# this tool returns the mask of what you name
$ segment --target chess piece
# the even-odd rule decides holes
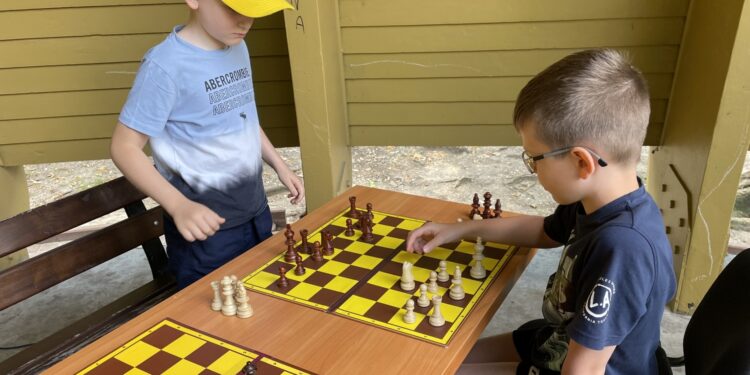
[[[286,269],[284,266],[280,266],[279,269],[280,278],[278,282],[277,281],[277,286],[280,288],[287,288],[288,286],[288,280],[286,276]]]
[[[454,276],[452,280],[453,284],[450,289],[449,296],[452,299],[457,301],[461,300],[465,297],[465,293],[462,286],[461,270],[458,264],[455,269]]]
[[[223,303],[221,308],[222,314],[228,316],[232,316],[236,314],[236,307],[234,299],[234,292],[231,279],[229,276],[225,276],[221,281],[222,290],[222,294],[224,298]]]
[[[475,215],[480,215],[479,207],[480,207],[478,194],[476,192],[473,197],[473,200],[471,205],[472,209],[468,217],[473,219]]]
[[[236,275],[231,275],[229,276],[232,282],[232,286],[233,290],[236,288],[238,279]]]
[[[293,237],[288,237],[286,242],[287,246],[287,249],[284,255],[284,260],[287,262],[294,262],[294,261],[297,256],[297,254],[294,248],[294,242]],[[293,232],[292,235],[293,236]]]
[[[296,265],[295,271],[295,275],[299,276],[304,275],[306,271],[302,264],[301,257],[302,256],[299,256],[295,259]]]
[[[435,271],[431,271],[429,279],[429,283],[427,287],[427,289],[430,293],[434,293],[432,294],[438,293],[437,274]]]
[[[477,253],[481,254],[484,249],[484,247],[481,236],[478,236],[476,242],[474,246],[475,254]]]
[[[415,285],[414,278],[412,270],[412,263],[405,261],[402,266],[402,273],[400,285],[401,289],[405,291],[410,291],[414,289]]]
[[[372,211],[373,207],[372,203],[367,203],[366,205],[368,220],[368,222],[371,228],[374,224],[374,215]]]
[[[301,238],[301,244],[298,250],[299,253],[310,253],[310,247],[308,243],[308,230],[303,228],[300,232]]]
[[[213,281],[210,283],[213,291],[213,299],[211,305],[211,309],[215,311],[220,311],[222,307],[222,302],[221,298],[220,285],[219,281]]]
[[[483,219],[487,219],[491,217],[490,208],[492,203],[491,202],[491,198],[492,196],[490,192],[485,192],[484,197],[484,210],[483,210],[481,215]]]
[[[486,270],[484,267],[481,259],[477,259],[475,254],[473,258],[473,262],[470,271],[470,276],[475,279],[482,279],[486,277]]]
[[[502,213],[501,204],[499,199],[497,199],[495,205],[493,218],[500,218]]]
[[[294,236],[294,232],[291,228],[291,226],[290,224],[286,224],[286,228],[284,234],[286,241],[285,243],[294,242],[293,238]]]
[[[247,292],[244,286],[240,284],[237,288],[237,297],[236,297],[238,305],[236,309],[236,313],[237,317],[242,318],[250,318],[253,314],[253,308],[249,305],[248,300]]]
[[[312,257],[313,261],[317,262],[321,262],[324,258],[322,256],[321,250],[321,246],[319,241],[315,241],[313,244],[312,249]]]
[[[257,371],[257,367],[253,362],[249,361],[247,361],[246,365],[241,369],[240,375],[256,375]]]
[[[325,233],[325,243],[323,247],[323,255],[328,256],[330,256],[334,254],[333,240],[333,236],[331,232],[327,231]]]
[[[354,231],[352,221],[350,218],[347,218],[346,221],[346,227],[345,236],[351,237],[352,236],[355,234]]]
[[[360,225],[360,229],[362,230],[362,235],[361,239],[365,242],[372,242],[373,240],[372,229],[368,215],[362,215],[359,221]]]
[[[349,199],[350,205],[350,209],[347,216],[351,217],[352,218],[359,218],[360,214],[358,210],[356,208],[356,197],[354,196],[350,196]]]
[[[444,259],[439,262],[439,270],[438,274],[437,279],[440,282],[445,282],[449,281],[450,277],[450,276],[447,271],[447,263]]]
[[[403,317],[403,321],[408,324],[412,324],[416,321],[416,317],[414,311],[415,306],[414,301],[411,297],[407,301],[405,306],[406,312]]]
[[[433,326],[438,327],[445,325],[445,320],[441,312],[440,308],[442,301],[442,297],[438,295],[434,295],[432,299],[433,305],[433,309],[429,319],[429,324]]]
[[[420,307],[427,307],[430,305],[430,301],[427,295],[427,288],[428,290],[427,284],[421,284],[420,287],[420,295],[417,301],[417,305]]]

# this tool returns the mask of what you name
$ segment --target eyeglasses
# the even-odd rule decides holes
[[[537,156],[533,156],[529,155],[526,151],[523,151],[521,155],[523,161],[529,172],[533,174],[536,173],[536,162],[545,158],[551,157],[563,154],[569,151],[575,147],[581,147],[585,149],[590,153],[597,159],[597,163],[602,167],[607,167],[607,162],[602,159],[597,153],[590,149],[586,147],[582,146],[570,146],[557,149]]]

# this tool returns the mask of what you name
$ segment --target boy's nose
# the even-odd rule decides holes
[[[252,25],[254,21],[254,18],[248,17],[243,15],[239,15],[239,19],[238,23],[240,27],[249,29]]]

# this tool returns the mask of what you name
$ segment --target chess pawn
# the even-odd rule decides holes
[[[238,285],[237,298],[238,305],[236,311],[236,315],[240,318],[248,318],[252,316],[253,312],[252,308],[248,302],[248,298],[246,290],[242,284]]]
[[[431,271],[429,279],[429,283],[427,287],[427,289],[430,293],[434,293],[432,294],[438,293],[437,274],[435,271]]]
[[[433,310],[431,316],[430,314],[429,323],[431,325],[437,327],[443,326],[445,324],[445,320],[441,312],[440,308],[442,300],[442,296],[436,295],[432,297],[433,305]]]
[[[412,271],[412,265],[409,261],[405,261],[402,266],[402,274],[400,286],[402,290],[407,291],[412,291],[415,287],[414,277]]]
[[[296,266],[294,271],[295,275],[300,276],[305,274],[306,270],[302,264],[301,257],[302,256],[298,256],[295,260],[296,262]]]
[[[482,260],[477,257],[476,253],[473,257],[474,261],[470,270],[470,276],[475,279],[482,279],[486,277],[486,270],[483,265]]]
[[[350,237],[354,235],[355,233],[353,228],[353,224],[351,219],[347,218],[346,221],[346,225],[345,236]]]
[[[220,282],[218,281],[212,281],[211,283],[211,287],[213,291],[214,296],[211,305],[211,309],[215,311],[220,311],[222,308],[222,304],[220,288]]]
[[[351,196],[349,197],[350,207],[349,216],[352,217],[356,217],[358,216],[358,212],[356,208],[356,198],[355,196]]]
[[[474,214],[474,217],[473,215],[472,220],[482,220],[483,218],[480,214],[476,213],[478,214]]]
[[[450,289],[449,296],[452,299],[457,301],[461,300],[465,297],[465,293],[463,289],[462,284],[461,271],[459,266],[456,266],[454,274],[454,277],[452,281],[453,284]]]
[[[222,314],[228,316],[232,316],[236,314],[236,307],[234,299],[234,292],[231,277],[225,276],[221,282],[222,289],[222,293],[224,300],[221,308]]]
[[[439,271],[437,276],[437,280],[440,282],[445,282],[449,281],[450,277],[450,276],[447,272],[447,262],[443,260],[442,259],[439,263]]]
[[[279,267],[279,272],[280,276],[279,280],[276,285],[280,288],[287,288],[288,286],[288,280],[286,276],[286,269],[283,265]]]
[[[430,305],[430,301],[428,297],[427,286],[428,285],[424,283],[420,285],[420,295],[417,301],[417,305],[420,307],[427,307]]]
[[[312,257],[313,261],[317,262],[321,262],[324,259],[322,255],[321,249],[321,245],[319,241],[315,241],[313,244]]]
[[[409,298],[406,303],[405,310],[406,308],[406,313],[404,314],[403,319],[404,323],[411,324],[412,324],[416,321],[416,317],[414,311],[415,306],[413,298]]]

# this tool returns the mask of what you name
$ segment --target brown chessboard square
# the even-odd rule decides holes
[[[164,372],[168,369],[175,364],[180,361],[180,358],[164,351],[160,351],[155,354],[142,363],[137,366],[137,368],[148,373],[153,374],[160,374]]]
[[[310,299],[311,302],[321,304],[326,306],[330,306],[340,299],[344,294],[336,291],[323,288],[313,295]]]
[[[365,276],[369,274],[370,270],[365,269],[361,267],[350,265],[340,274],[341,276],[356,280],[362,280]]]
[[[329,283],[329,282],[335,278],[335,276],[324,272],[315,272],[305,279],[305,284],[306,283],[322,287]]]
[[[142,339],[142,341],[157,348],[161,349],[183,335],[183,332],[169,326],[165,325],[148,335]]]
[[[380,224],[387,225],[392,227],[396,227],[405,220],[403,219],[391,216],[388,216],[380,220],[378,224]]]
[[[387,236],[406,240],[410,231],[400,228],[394,228]]]
[[[354,295],[356,295],[366,299],[375,301],[379,299],[388,289],[368,283],[364,283],[360,288],[355,291]]]
[[[386,273],[394,275],[401,277],[403,272],[403,265],[404,264],[389,260],[383,266],[380,271]]]
[[[399,312],[399,309],[396,307],[376,302],[364,315],[369,318],[384,322],[388,322],[391,318]]]
[[[366,255],[384,259],[388,257],[396,251],[396,250],[386,248],[379,246],[374,246],[365,253]]]
[[[331,235],[335,237],[338,236],[344,232],[346,228],[335,225],[329,225],[323,230],[325,230],[331,233]]]
[[[199,375],[220,375],[220,374],[208,369],[205,369],[198,374]]]
[[[502,259],[505,255],[508,250],[504,249],[497,248],[485,245],[485,250],[484,248],[483,254],[485,257],[497,259]]]
[[[431,270],[437,270],[439,265],[440,260],[429,256],[423,256],[415,262],[414,266],[417,267],[424,269]]]
[[[451,292],[448,288],[442,297],[442,300],[443,304],[446,304],[455,306],[463,308],[466,307],[473,297],[473,295],[468,293],[465,293],[465,297],[462,299],[457,301],[452,299],[449,294]]]
[[[334,256],[333,260],[343,263],[348,264],[353,264],[360,256],[361,255],[351,252],[347,251],[343,251],[338,254],[339,255]]]
[[[353,240],[352,240],[340,237],[335,237],[332,242],[334,248],[339,249],[345,249],[355,241]]]
[[[265,272],[272,274],[278,275],[279,273],[279,267],[283,267],[287,270],[291,270],[295,268],[295,264],[291,263],[288,263],[280,261],[276,261],[264,269]]]
[[[207,367],[224,354],[226,353],[226,349],[214,344],[209,342],[205,342],[205,343],[185,358],[187,360],[203,367]]]
[[[457,251],[453,251],[447,258],[446,260],[452,262],[460,264],[469,265],[471,264],[473,258],[472,254],[469,254]],[[452,274],[453,270],[448,270],[448,272]]]
[[[357,240],[360,242],[362,242],[370,244],[374,244],[381,240],[383,237],[382,235],[374,234],[373,232],[372,237],[373,238],[369,241],[365,241],[364,237],[362,234]]]
[[[133,369],[133,367],[113,357],[107,360],[103,363],[95,367],[89,372],[86,374],[95,375],[103,375],[124,374]]]
[[[285,294],[295,287],[300,284],[300,282],[289,278],[288,277],[287,282],[288,283],[287,287],[283,288],[278,285],[278,279],[271,284],[266,287],[268,290],[280,293]],[[293,274],[293,270],[289,270],[291,271],[287,271],[287,275],[292,274]]]
[[[426,316],[420,323],[415,330],[420,333],[442,339],[446,334],[451,327],[452,323],[446,320],[445,324],[440,327],[435,327],[429,324],[429,316]]]
[[[303,267],[314,270],[316,270],[321,267],[326,263],[328,262],[328,260],[324,258],[320,261],[314,261],[311,255],[302,262]]]

